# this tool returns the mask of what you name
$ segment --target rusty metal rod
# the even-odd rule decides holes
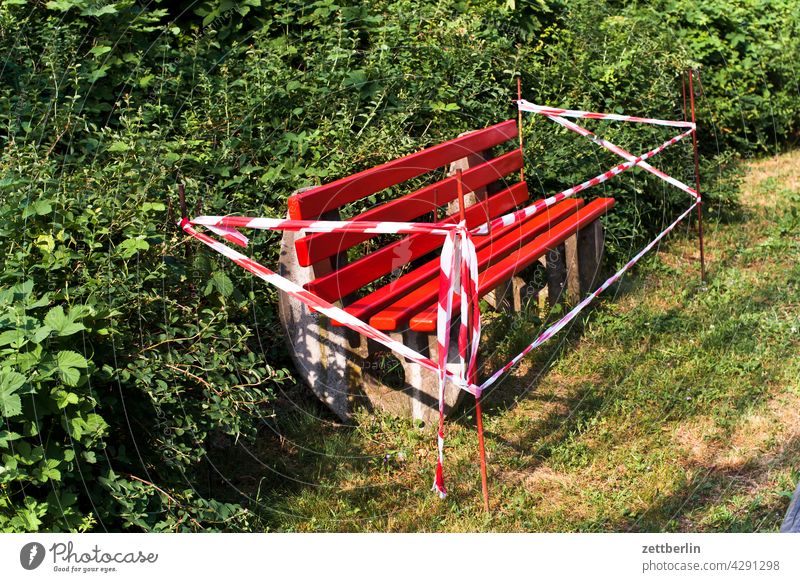
[[[517,78],[518,100],[517,109],[518,107],[518,129],[519,145],[520,149],[523,153],[523,161],[522,165],[520,169],[520,182],[524,182],[524,162],[523,139],[522,125],[523,121],[522,111],[519,107],[519,102],[522,98],[521,93],[521,78],[519,75]]]
[[[178,186],[179,201],[181,214],[181,218],[188,218],[188,214],[187,209],[185,197],[185,186],[182,182]]]
[[[490,512],[487,470],[487,466],[485,452],[484,434],[483,429],[482,414],[480,402],[480,397],[476,395],[475,402],[476,418],[480,456],[481,475],[484,510]],[[474,383],[474,378],[470,378],[470,382]]]
[[[695,127],[692,132],[695,168],[696,192],[700,195],[699,155],[697,136],[695,104],[695,99],[693,85],[694,70],[690,68],[689,75],[689,93],[691,112],[691,120]],[[702,200],[697,204],[698,226],[699,242],[701,269],[701,280],[705,283],[706,279],[705,270],[703,225]]]
[[[476,395],[475,400],[476,422],[477,426],[480,461],[482,493],[483,494],[484,510],[489,512],[489,499],[487,469],[482,416],[482,412],[480,404],[480,397]],[[456,173],[457,179],[457,188],[460,220],[465,220],[465,201],[463,189],[462,170],[459,168]],[[478,298],[472,296],[470,289],[465,286],[465,291],[468,295],[468,306]],[[467,313],[462,313],[461,316],[467,318],[467,327],[471,326],[469,319],[472,309],[467,309]],[[475,379],[474,374],[468,380],[470,383],[475,384]]]

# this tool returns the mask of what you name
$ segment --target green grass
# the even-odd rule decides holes
[[[267,423],[256,445],[226,452],[216,469],[232,481],[213,480],[253,510],[255,530],[285,531],[776,531],[798,478],[800,443],[800,310],[800,156],[799,152],[751,164],[742,187],[742,208],[733,219],[707,225],[706,252],[709,277],[706,287],[699,284],[696,237],[685,227],[674,234],[645,264],[613,290],[578,324],[533,355],[484,399],[492,512],[482,512],[473,410],[468,406],[447,425],[446,478],[450,494],[443,503],[429,490],[435,461],[434,437],[407,421],[380,415],[362,415],[353,426],[341,426],[301,389],[288,395],[278,414]],[[516,326],[500,344],[503,351],[512,349],[533,331],[527,326]]]

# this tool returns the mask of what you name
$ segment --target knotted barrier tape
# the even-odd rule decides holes
[[[253,260],[224,244],[196,230],[193,226],[208,223],[217,230],[226,234],[230,239],[242,240],[228,231],[233,229],[229,225],[234,222],[226,219],[242,217],[204,217],[191,220],[184,217],[180,222],[181,229],[186,233],[255,275],[266,282],[287,293],[310,308],[381,344],[412,361],[430,370],[438,373],[440,369],[439,365],[401,342],[397,341],[358,318]],[[297,230],[306,229],[308,221],[277,221],[270,229],[285,230]],[[413,226],[403,226],[402,229],[413,228],[413,232],[424,232],[440,234],[439,229],[429,224],[421,223]],[[477,387],[464,385],[458,376],[445,371],[446,378],[468,392],[474,393]],[[319,221],[314,221],[314,232],[340,232],[335,221],[333,226],[326,225]],[[346,232],[370,232],[371,226],[362,226],[352,223],[347,226]],[[458,226],[454,225],[453,229],[441,229],[452,233]]]
[[[536,113],[550,117],[568,117],[641,123],[646,124],[679,127],[685,127],[694,130],[696,127],[694,123],[686,121],[675,121],[614,114],[592,112],[554,108],[533,104],[523,99],[519,99],[517,102],[519,110],[523,111]]]

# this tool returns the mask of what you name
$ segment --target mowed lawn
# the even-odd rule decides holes
[[[788,504],[800,469],[800,239],[800,151],[748,164],[741,194],[741,209],[722,222],[718,209],[708,209],[706,229],[707,286],[700,286],[697,244],[693,229],[678,228],[652,257],[594,307],[583,320],[539,351],[484,399],[492,512],[482,511],[474,414],[468,402],[447,426],[446,480],[450,495],[442,502],[430,491],[436,454],[433,433],[420,430],[410,422],[379,415],[363,415],[353,427],[339,424],[302,390],[284,394],[277,416],[267,421],[255,446],[241,446],[216,464],[230,491],[254,512],[254,531],[777,531]],[[523,325],[508,333],[501,348],[511,353],[536,328]]]

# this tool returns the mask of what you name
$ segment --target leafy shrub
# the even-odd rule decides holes
[[[167,176],[157,160],[148,159],[147,143],[119,134],[119,139],[130,139],[131,147],[90,165],[90,179],[81,171],[55,179],[57,164],[36,158],[33,148],[8,148],[0,207],[0,230],[7,249],[0,278],[0,388],[4,426],[0,434],[2,452],[0,529],[57,531],[93,528],[192,529],[241,526],[245,518],[240,508],[204,498],[194,487],[209,469],[203,462],[210,435],[252,436],[257,417],[271,412],[267,405],[277,387],[288,378],[287,372],[268,363],[281,360],[258,346],[258,338],[246,321],[255,316],[263,326],[274,326],[272,309],[258,307],[253,293],[239,288],[204,254],[190,252],[170,219],[155,182]],[[32,178],[12,167],[34,170]]]
[[[682,45],[693,62],[701,66],[703,116],[712,123],[705,122],[707,151],[712,152],[716,140],[741,152],[781,150],[787,143],[796,143],[800,133],[800,87],[798,83],[797,60],[800,53],[800,22],[797,3],[790,0],[717,0],[700,3],[683,0],[671,0],[653,3],[642,11],[652,19],[658,19],[675,34],[675,41]]]

